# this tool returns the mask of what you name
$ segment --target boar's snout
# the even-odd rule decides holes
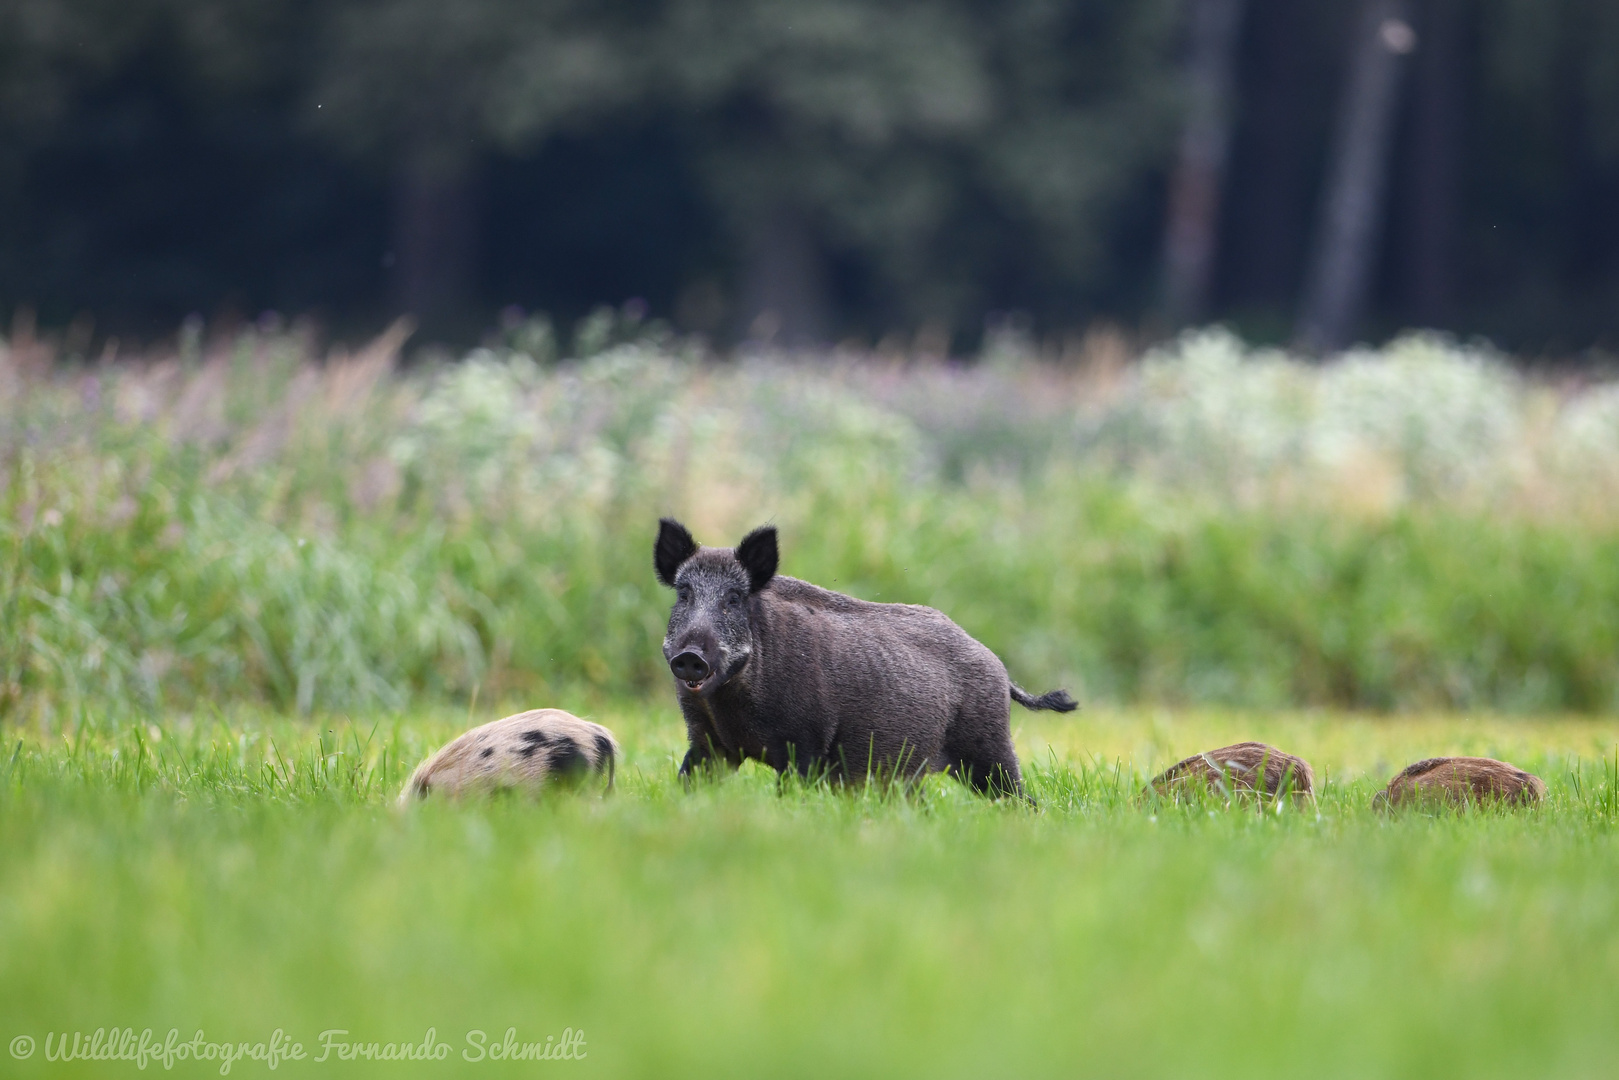
[[[670,660],[670,667],[676,678],[684,682],[690,687],[694,688],[708,678],[712,668],[698,653],[688,650],[678,654]]]

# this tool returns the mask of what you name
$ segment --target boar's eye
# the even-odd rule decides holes
[[[738,590],[732,589],[727,596],[727,601],[730,606],[740,606],[743,599],[743,594]]]
[[[686,602],[690,600],[692,595],[691,588],[685,585],[681,585],[676,588],[677,596],[677,601]]]

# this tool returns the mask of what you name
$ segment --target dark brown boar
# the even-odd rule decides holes
[[[1036,697],[1012,684],[1000,659],[937,610],[920,606],[866,602],[779,574],[776,529],[767,527],[752,531],[735,549],[699,547],[681,523],[664,518],[654,549],[658,579],[677,592],[662,650],[673,674],[690,741],[680,775],[711,764],[737,766],[745,759],[761,760],[778,771],[829,775],[833,780],[912,779],[928,771],[947,770],[981,793],[1024,796],[1023,784],[1009,729],[1010,700],[1032,709],[1073,710],[1075,702],[1061,689]]]
[[[1313,770],[1305,760],[1263,743],[1250,741],[1227,746],[1189,757],[1170,767],[1152,780],[1149,787],[1160,795],[1171,797],[1181,792],[1200,787],[1216,795],[1229,796],[1259,792],[1272,799],[1285,791],[1297,799],[1313,798]]]
[[[1545,794],[1545,784],[1540,778],[1508,763],[1493,759],[1473,757],[1440,757],[1421,760],[1409,766],[1391,780],[1385,789],[1374,798],[1374,806],[1389,808],[1425,803],[1460,805],[1467,803],[1500,803],[1510,805],[1529,805],[1539,802]]]

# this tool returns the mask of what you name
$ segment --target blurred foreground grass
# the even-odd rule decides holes
[[[979,800],[942,778],[913,795],[787,788],[756,766],[687,795],[673,778],[681,726],[669,703],[565,701],[615,728],[626,748],[615,795],[393,808],[391,798],[418,757],[469,720],[464,710],[317,723],[243,713],[8,737],[0,790],[0,1035],[34,1037],[36,1056],[4,1067],[9,1076],[109,1075],[131,1066],[45,1063],[46,1032],[125,1027],[255,1042],[281,1027],[314,1054],[322,1030],[346,1028],[352,1041],[419,1043],[429,1026],[455,1050],[450,1061],[409,1066],[421,1073],[460,1073],[469,1029],[542,1042],[570,1027],[585,1032],[586,1060],[507,1066],[617,1076],[897,1075],[1602,1076],[1619,1052],[1613,1013],[1619,970],[1619,876],[1615,760],[1619,720],[1414,716],[1397,722],[1336,714],[1140,711],[1014,718],[1040,812]],[[1325,783],[1315,811],[1135,804],[1143,779],[1180,756],[1250,736],[1307,756]],[[1446,751],[1499,754],[1548,780],[1548,803],[1534,812],[1382,816],[1367,809],[1372,792],[1403,763]],[[308,1060],[280,1065],[294,1075],[333,1067]],[[232,1075],[259,1075],[264,1064],[241,1060]],[[218,1066],[185,1063],[176,1073],[215,1074]]]

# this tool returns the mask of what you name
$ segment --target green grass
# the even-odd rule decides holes
[[[787,785],[756,766],[687,794],[674,779],[682,731],[669,702],[559,701],[611,725],[626,747],[615,794],[395,808],[391,799],[418,758],[490,707],[318,722],[236,711],[150,723],[98,717],[65,736],[9,731],[0,768],[0,1037],[29,1034],[40,1044],[28,1063],[0,1057],[5,1076],[127,1075],[133,1065],[44,1063],[45,1033],[129,1026],[249,1043],[282,1028],[315,1054],[320,1031],[344,1027],[355,1041],[419,1043],[430,1026],[460,1054],[469,1028],[542,1042],[570,1027],[585,1032],[587,1059],[483,1068],[604,1075],[1609,1076],[1619,1047],[1619,855],[1615,720],[1415,716],[1396,722],[1352,714],[1129,711],[1013,717],[1040,812],[980,800],[940,777],[913,794]],[[1249,736],[1310,758],[1323,789],[1314,811],[1137,803],[1142,780],[1177,757]],[[1380,783],[1410,759],[1445,752],[1502,755],[1548,780],[1547,804],[1533,811],[1380,815],[1367,806]],[[451,1062],[355,1068],[457,1075]],[[333,1068],[308,1060],[279,1066],[294,1076]],[[215,1075],[218,1065],[180,1063],[176,1074]],[[252,1060],[235,1063],[232,1076],[266,1072]]]

